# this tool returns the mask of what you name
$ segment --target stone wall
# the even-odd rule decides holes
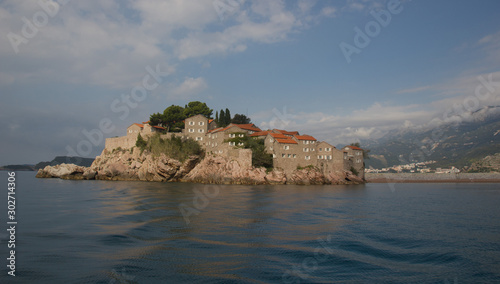
[[[134,136],[131,135],[127,136],[110,138],[106,138],[105,143],[105,149],[109,151],[111,151],[116,148],[129,149],[135,146],[137,140],[137,136]]]

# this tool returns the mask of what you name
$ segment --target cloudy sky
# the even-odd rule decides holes
[[[38,162],[59,155],[81,155],[90,157],[100,154],[104,145],[103,138],[124,135],[128,124],[147,120],[151,113],[158,112],[173,104],[183,105],[192,100],[204,101],[214,109],[229,108],[234,113],[248,114],[260,128],[274,127],[300,131],[335,144],[352,142],[359,138],[377,137],[394,128],[418,126],[446,117],[442,114],[458,113],[485,105],[500,105],[500,29],[500,2],[496,0],[471,1],[467,0],[410,1],[382,0],[286,1],[254,0],[102,0],[98,1],[60,0],[0,0],[0,132],[0,165]]]

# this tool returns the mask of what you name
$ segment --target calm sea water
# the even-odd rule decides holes
[[[7,172],[0,172],[2,195],[0,203],[1,221],[0,225],[2,272],[0,283],[496,283],[500,283],[500,187],[496,184],[397,184],[394,191],[385,184],[370,184],[359,186],[208,186],[196,184],[87,181],[67,181],[55,179],[35,179],[33,172],[17,172],[17,186],[16,277],[7,276]]]

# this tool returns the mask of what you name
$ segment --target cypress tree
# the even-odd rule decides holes
[[[226,117],[226,125],[229,125],[231,122],[231,118],[232,120],[230,112],[228,108],[226,108],[225,119]]]

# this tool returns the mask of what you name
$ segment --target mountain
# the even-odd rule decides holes
[[[473,163],[481,160],[487,156],[500,153],[500,106],[489,106],[473,112],[464,113],[459,116],[451,117],[450,122],[435,123],[436,121],[424,126],[395,130],[390,132],[378,140],[370,140],[360,141],[363,147],[371,150],[369,159],[365,161],[367,167],[379,168],[416,162],[431,161],[437,161],[431,167],[449,167],[454,166],[458,168],[469,166]]]
[[[74,164],[78,166],[90,167],[90,166],[93,162],[96,159],[92,158],[73,157],[69,156],[56,156],[52,161],[48,162],[41,162],[35,165],[36,170],[45,168],[47,165],[53,166],[65,163],[68,164]]]
[[[44,162],[40,162],[35,165],[24,164],[22,165],[8,165],[0,167],[0,170],[9,171],[35,171],[49,165],[53,166],[58,165],[63,163],[70,164],[74,164],[80,166],[89,167],[95,159],[93,158],[83,158],[79,157],[61,156],[56,156],[52,161]]]

